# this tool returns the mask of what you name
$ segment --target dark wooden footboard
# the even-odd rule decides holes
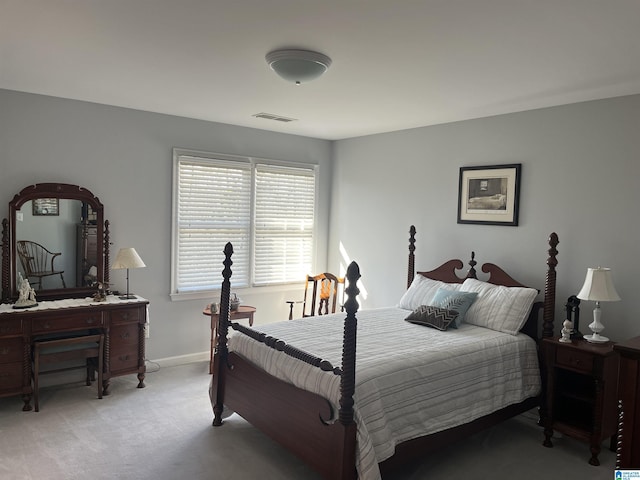
[[[272,376],[232,351],[229,355],[229,367],[225,372],[225,405],[308,464],[326,478],[335,479],[355,479],[355,443],[356,427],[354,422],[344,425],[339,421],[327,423],[335,414],[329,401],[319,395],[303,390]]]
[[[358,265],[353,261],[347,269],[345,294],[348,298],[344,306],[346,313],[343,338],[342,367],[335,368],[327,362],[285,343],[237,323],[232,325],[229,320],[229,304],[231,271],[233,248],[229,242],[225,248],[225,256],[217,341],[215,350],[211,397],[214,402],[214,426],[221,426],[224,407],[235,412],[300,458],[328,479],[351,480],[357,478],[355,463],[356,439],[356,425],[354,419],[355,364],[357,323],[356,314],[359,306],[356,299],[359,292],[357,285],[360,274]],[[271,375],[236,353],[228,351],[227,340],[229,326],[277,350],[327,372],[340,376],[340,406],[337,418],[330,402],[321,396],[296,387]]]

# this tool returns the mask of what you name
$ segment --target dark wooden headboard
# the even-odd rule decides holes
[[[555,302],[557,254],[558,237],[556,233],[551,233],[548,242],[549,246],[547,262],[547,270],[545,278],[544,300],[534,303],[528,319],[521,331],[537,340],[541,337],[538,329],[540,309],[543,313],[542,337],[552,337],[554,333]],[[462,261],[458,259],[449,260],[433,270],[427,271],[420,271],[416,273],[431,279],[449,283],[463,283],[465,279],[470,278],[477,279],[475,254],[472,250],[471,259],[468,263],[469,269],[464,277],[460,277],[456,272],[463,269],[464,265]],[[490,274],[487,282],[497,285],[501,285],[509,287],[528,287],[513,278],[500,267],[492,263],[484,263],[481,268],[482,272]],[[410,228],[408,269],[407,278],[407,289],[411,284],[415,275],[415,240],[416,230],[413,224]]]

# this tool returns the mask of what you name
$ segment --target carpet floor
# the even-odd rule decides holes
[[[145,389],[137,389],[136,375],[114,378],[111,382],[111,395],[98,400],[95,387],[86,387],[82,381],[43,388],[40,395],[40,412],[21,412],[22,403],[19,397],[0,398],[0,480],[56,479],[73,480],[133,479],[137,480],[258,479],[319,479],[318,475],[297,459],[236,415],[229,417],[220,429],[211,426],[213,416],[208,396],[208,363],[202,362],[158,369],[149,363]],[[532,412],[510,420],[409,465],[385,478],[391,480],[442,480],[456,478],[476,479],[517,478],[521,480],[547,479],[608,480],[613,478],[615,454],[608,450],[605,441],[600,458],[602,465],[597,468],[588,464],[589,448],[585,443],[566,437],[555,438],[553,449],[542,447],[542,432]]]

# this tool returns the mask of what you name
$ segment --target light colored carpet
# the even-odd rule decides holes
[[[0,480],[56,479],[75,480],[96,479],[174,480],[219,479],[319,479],[315,472],[234,414],[219,428],[211,427],[212,413],[208,397],[208,364],[203,362],[161,369],[146,376],[146,389],[138,389],[135,375],[112,379],[110,396],[97,400],[95,387],[85,387],[83,382],[41,389],[40,412],[22,412],[20,397],[0,398]],[[410,465],[386,478],[397,480],[472,478],[476,480],[503,478],[534,479],[607,480],[613,478],[615,455],[604,447],[600,456],[602,466],[595,467],[588,465],[589,449],[585,443],[565,437],[555,439],[553,449],[544,448],[542,431],[535,423],[535,415],[527,414],[511,420]]]

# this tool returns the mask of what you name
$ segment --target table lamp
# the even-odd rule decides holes
[[[146,266],[134,248],[121,248],[118,252],[114,261],[111,267],[113,269],[127,269],[126,278],[127,290],[125,296],[118,297],[123,300],[136,298],[136,296],[129,293],[129,268],[141,268]]]
[[[585,335],[584,339],[593,343],[603,343],[609,341],[609,338],[600,335],[600,331],[604,330],[604,326],[601,322],[601,316],[600,301],[618,301],[620,298],[614,286],[610,268],[588,268],[584,284],[576,297],[583,300],[595,301],[595,307],[593,311],[593,321],[589,326],[593,333],[592,335]]]

